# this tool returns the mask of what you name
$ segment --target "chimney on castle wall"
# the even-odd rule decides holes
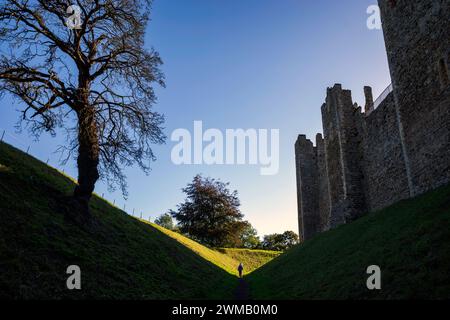
[[[370,86],[366,86],[364,87],[365,103],[365,113],[368,114],[374,110],[374,103],[373,98],[372,89]]]

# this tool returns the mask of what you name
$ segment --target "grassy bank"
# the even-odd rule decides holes
[[[82,299],[86,298],[161,299],[179,299],[232,298],[237,281],[236,277],[218,267],[216,257],[206,260],[183,244],[152,226],[132,217],[97,196],[91,200],[91,209],[96,221],[95,227],[90,229],[82,228],[65,220],[63,212],[68,209],[64,205],[74,186],[73,181],[56,170],[4,143],[0,143],[0,298],[35,298],[39,299],[56,298]],[[66,268],[70,265],[77,265],[81,267],[82,290],[70,291],[66,289]]]
[[[419,298],[428,299],[450,298],[450,186],[446,186],[413,199],[402,201],[388,208],[368,215],[350,224],[345,225],[319,235],[292,249],[272,262],[253,272],[248,278],[252,298],[269,299],[407,299]],[[382,290],[369,291],[366,286],[367,275],[366,270],[369,265],[378,265],[381,269]]]

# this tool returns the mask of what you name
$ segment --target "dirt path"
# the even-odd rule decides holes
[[[249,290],[249,286],[247,282],[246,282],[244,278],[240,278],[242,279],[239,279],[239,284],[235,292],[235,299],[238,300],[248,300],[250,299]]]

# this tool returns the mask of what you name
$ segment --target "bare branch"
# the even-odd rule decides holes
[[[156,83],[164,87],[164,78],[159,68],[162,62],[157,52],[144,48],[144,35],[150,12],[151,0],[75,0],[81,11],[81,28],[71,30],[66,26],[67,8],[74,2],[66,0],[0,0],[0,41],[6,45],[0,51],[0,92],[8,92],[24,103],[21,119],[31,125],[31,131],[37,135],[44,130],[54,134],[56,128],[65,128],[68,135],[68,146],[58,148],[72,155],[78,147],[78,162],[80,171],[80,151],[92,152],[86,159],[99,158],[100,177],[119,185],[125,195],[126,185],[122,168],[136,164],[146,172],[150,171],[150,164],[155,158],[151,145],[164,143],[165,137],[162,132],[163,116],[151,109],[157,98],[152,87]],[[78,117],[67,119],[67,114],[71,112]],[[75,120],[79,123],[74,129],[70,120]]]

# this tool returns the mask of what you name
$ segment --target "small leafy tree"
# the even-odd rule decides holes
[[[74,197],[82,215],[89,219],[88,204],[98,178],[105,178],[111,187],[118,184],[126,196],[126,183],[122,170],[123,166],[139,165],[145,172],[149,172],[149,162],[155,159],[150,145],[163,143],[165,139],[161,129],[163,117],[151,109],[156,100],[153,84],[164,85],[163,76],[159,69],[161,60],[157,52],[144,48],[144,36],[150,13],[151,0],[0,0],[0,41],[2,45],[0,52],[0,94],[9,93],[23,104],[21,119],[26,122],[32,134],[38,136],[44,131],[55,134],[55,128],[63,128],[69,141],[60,149],[67,152],[67,160],[73,153],[76,157],[78,168],[78,183],[74,191]]]
[[[297,234],[292,231],[287,231],[282,234],[273,234],[264,236],[262,243],[262,248],[266,250],[285,251],[297,244],[298,244],[299,238]]]
[[[172,230],[176,229],[175,228],[175,227],[172,216],[168,213],[166,213],[159,216],[159,217],[155,219],[155,223],[160,226],[167,229]]]
[[[241,241],[240,247],[245,248],[252,249],[256,249],[260,247],[261,243],[261,242],[258,236],[257,231],[249,222],[246,222],[246,224],[244,228],[240,237],[240,241]]]
[[[170,212],[172,216],[176,219],[181,232],[198,241],[209,246],[216,247],[235,247],[240,245],[242,232],[247,226],[248,222],[242,221],[243,215],[239,210],[240,202],[237,195],[237,191],[231,191],[228,189],[229,183],[225,183],[211,178],[205,178],[200,175],[193,177],[193,181],[184,188],[182,190],[187,196],[184,202],[178,205],[176,211],[172,210]]]

